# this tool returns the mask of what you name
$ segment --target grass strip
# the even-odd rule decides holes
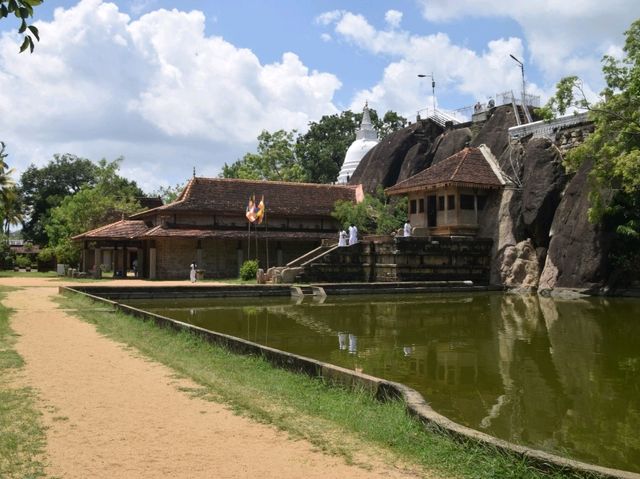
[[[348,461],[357,462],[363,450],[373,450],[388,463],[398,463],[437,472],[447,477],[492,478],[586,477],[563,472],[545,473],[535,469],[520,458],[470,442],[461,443],[429,430],[406,414],[403,403],[396,401],[381,403],[364,391],[350,391],[327,384],[321,380],[275,368],[259,357],[237,355],[187,332],[175,332],[121,313],[95,312],[96,304],[87,298],[68,295],[57,300],[66,309],[76,309],[78,317],[95,325],[101,334],[137,349],[146,356],[162,363],[196,382],[200,387],[190,393],[225,403],[238,413],[277,427],[293,436],[307,439],[320,449],[344,456]]]
[[[11,386],[24,364],[23,360],[14,349],[15,339],[15,334],[10,327],[10,318],[11,310],[5,307],[1,302],[12,288],[0,287],[0,478],[33,478],[44,477],[44,466],[42,462],[46,440],[45,431],[41,422],[41,414],[35,406],[36,394],[31,388]]]

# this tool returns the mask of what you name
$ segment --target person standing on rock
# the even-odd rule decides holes
[[[338,245],[339,247],[343,247],[347,246],[347,235],[346,231],[342,230],[339,233],[339,240]]]
[[[412,233],[412,229],[409,218],[404,225],[404,227],[403,234],[404,232],[404,237],[410,237]]]
[[[358,231],[357,227],[353,224],[349,227],[349,246],[357,243],[358,241]]]

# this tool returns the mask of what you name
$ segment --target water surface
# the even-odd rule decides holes
[[[329,299],[321,303],[306,300],[299,304],[283,299],[243,299],[128,300],[128,304],[202,327],[405,384],[421,392],[435,410],[455,421],[506,440],[601,465],[640,472],[640,299],[592,299],[561,301],[538,297],[496,294],[431,294],[357,297]]]

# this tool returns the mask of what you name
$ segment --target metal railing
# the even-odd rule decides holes
[[[534,137],[553,139],[553,135],[559,130],[569,127],[584,123],[589,121],[587,112],[578,114],[570,115],[552,120],[547,120],[539,121],[509,128],[508,132],[511,139],[518,139],[531,134]]]

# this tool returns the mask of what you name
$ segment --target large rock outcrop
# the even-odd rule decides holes
[[[609,235],[604,233],[598,225],[594,225],[588,220],[589,194],[588,175],[592,167],[592,162],[585,162],[574,177],[570,181],[555,213],[551,228],[551,238],[544,267],[539,284],[539,289],[548,289],[556,287],[583,288],[598,288],[608,280],[609,267],[606,254],[610,246],[611,239]]]
[[[523,158],[524,162],[521,180],[522,186],[522,218],[526,236],[532,239],[536,247],[548,247],[549,241],[549,233],[555,212],[560,202],[562,192],[567,182],[567,178],[560,153],[556,146],[547,139],[539,138],[533,138],[526,145]]]

